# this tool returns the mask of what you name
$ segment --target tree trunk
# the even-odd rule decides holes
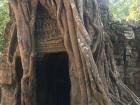
[[[23,76],[21,81],[21,87],[22,105],[36,105],[35,90],[34,92],[35,82],[35,77],[34,64],[35,60],[34,59],[35,55],[34,32],[34,26],[36,17],[37,5],[39,2],[48,10],[52,17],[57,20],[58,27],[61,33],[67,53],[68,53],[70,61],[75,66],[75,70],[71,76],[76,76],[77,81],[79,85],[80,90],[80,95],[78,96],[80,99],[80,105],[128,105],[132,103],[134,105],[140,105],[140,100],[124,85],[120,79],[118,72],[116,70],[116,66],[114,61],[110,39],[108,35],[103,31],[102,23],[100,17],[97,1],[95,0],[39,0],[41,1],[34,0],[30,1],[26,0],[10,0],[10,5],[11,5],[15,15],[17,32],[17,39],[21,57],[23,69]],[[71,104],[74,105],[75,103],[74,96],[72,92]],[[72,85],[72,90],[78,87]],[[9,45],[14,48],[16,44]],[[12,50],[11,52],[12,56],[13,54]]]

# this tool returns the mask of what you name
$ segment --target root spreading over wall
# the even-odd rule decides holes
[[[34,35],[37,7],[39,3],[43,6],[48,10],[50,15],[57,20],[57,24],[60,32],[62,36],[63,41],[70,60],[71,65],[75,67],[73,75],[70,77],[74,76],[77,77],[80,91],[80,95],[78,96],[80,101],[80,105],[140,105],[140,98],[139,100],[132,91],[127,88],[120,79],[118,72],[117,72],[112,50],[112,47],[109,36],[104,32],[99,12],[98,5],[96,0],[39,0],[41,1],[35,0],[10,0],[10,5],[15,17],[15,22],[13,22],[13,27],[15,27],[11,29],[16,29],[16,34],[14,30],[10,31],[13,32],[10,44],[9,51],[9,60],[12,61],[12,57],[15,51],[15,47],[18,45],[19,47],[20,53],[23,69],[23,76],[21,80],[21,105],[36,105],[36,98],[35,89],[36,85],[35,78],[35,68],[34,70],[36,52],[35,49],[35,42]],[[71,104],[74,105],[74,97],[72,92],[71,95]],[[72,91],[73,89],[73,82],[71,79],[72,85]],[[15,39],[17,40],[18,44],[15,43]]]

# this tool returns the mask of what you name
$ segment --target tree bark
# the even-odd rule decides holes
[[[61,33],[64,43],[67,52],[69,56],[70,62],[72,62],[75,67],[74,73],[71,77],[74,75],[77,79],[79,85],[80,91],[80,96],[76,96],[80,98],[80,105],[127,105],[132,103],[134,105],[140,105],[140,100],[135,96],[133,92],[128,89],[121,81],[117,72],[112,51],[110,39],[106,34],[103,29],[101,19],[99,12],[98,5],[96,0],[39,0],[41,1],[34,0],[30,1],[24,0],[11,0],[10,3],[13,9],[16,18],[17,36],[18,44],[20,52],[22,62],[23,70],[23,75],[21,83],[21,87],[22,105],[36,105],[35,93],[34,89],[35,85],[35,72],[33,67],[35,61],[34,59],[35,55],[34,32],[34,26],[36,17],[37,7],[38,2],[48,10],[50,15],[57,20],[58,27]],[[71,102],[74,105],[75,101],[72,94]],[[72,86],[72,90],[74,90],[75,86]],[[15,44],[10,45],[14,46]],[[70,93],[73,94],[75,93]]]
[[[14,13],[15,18],[16,22],[17,34],[17,40],[19,48],[21,58],[23,69],[23,76],[21,80],[21,104],[24,105],[36,105],[36,94],[35,86],[36,88],[35,77],[35,71],[34,67],[35,63],[35,53],[34,36],[34,30],[35,22],[36,12],[38,1],[36,0],[31,1],[21,0],[10,0],[10,5]],[[9,48],[11,49],[15,48],[16,44],[12,43],[14,44]],[[14,55],[12,54],[14,50],[12,52],[11,50],[11,55]],[[13,39],[12,37],[11,39]]]

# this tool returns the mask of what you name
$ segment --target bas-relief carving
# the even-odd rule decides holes
[[[37,49],[36,49],[39,54],[38,55],[39,57],[36,58],[41,59],[40,56],[43,56],[46,53],[60,52],[64,52],[65,50],[62,38],[61,37],[60,33],[57,26],[56,20],[49,16],[47,11],[40,9],[42,10],[38,10],[38,14],[36,24],[36,29],[35,36],[37,44]],[[1,102],[2,105],[10,105],[10,104],[14,105],[16,101],[15,102],[16,98],[15,95],[19,93],[14,92],[16,91],[15,86],[20,84],[15,84],[16,78],[12,77],[16,75],[14,74],[15,70],[15,64],[7,64],[9,63],[5,63],[0,65],[0,83],[2,86],[1,91],[2,89],[2,96],[0,96],[2,101]],[[17,46],[15,57],[13,58],[16,59],[17,56],[20,56],[19,52],[19,48]],[[4,58],[7,59],[7,57]],[[15,63],[15,60],[14,61],[14,63]],[[43,15],[40,15],[41,14]],[[8,39],[9,41],[9,38]],[[7,51],[6,52],[7,54]]]
[[[39,7],[37,15],[36,28],[35,37],[37,44],[37,52],[42,53],[49,53],[54,52],[65,51],[65,50],[62,38],[60,33],[58,29],[56,19],[53,19],[49,14],[47,10],[40,6],[39,5],[40,9]]]
[[[99,103],[101,102],[101,104],[100,105],[103,103],[106,103],[106,105],[109,105],[111,102],[110,103],[108,102],[108,97],[106,98],[105,99],[107,99],[107,101],[104,100],[102,100],[102,98],[101,98],[102,96],[105,96],[106,97],[106,93],[104,92],[104,90],[102,90],[103,87],[103,85],[101,86],[99,85],[100,88],[98,88],[100,90],[101,93],[104,93],[100,95],[100,98],[99,99],[101,99],[101,100],[99,100]],[[90,103],[88,103],[89,101],[86,100],[86,101],[83,101],[83,103],[81,104],[88,103],[89,105]],[[43,23],[40,22],[39,24],[41,28],[39,30],[41,31],[42,25]],[[97,96],[97,94],[93,96],[92,98],[94,100],[94,98],[98,98]],[[77,69],[77,70],[83,70],[82,67],[78,65],[78,66],[80,69]],[[87,98],[86,95],[88,96],[88,95],[90,95],[90,94],[86,94],[84,95],[85,97],[82,98],[85,99]],[[70,12],[73,12],[74,11],[75,12],[74,9],[76,9],[76,7],[74,7],[74,9],[72,7],[73,11]],[[74,34],[72,34],[73,36],[75,38],[74,36],[76,36],[77,34],[74,33]],[[74,50],[75,50],[75,52],[77,52],[77,50],[75,50],[75,46],[77,45],[75,43]],[[95,73],[97,73],[98,70],[96,72],[93,73],[94,76],[96,77],[97,75],[94,75]],[[47,40],[42,39],[43,40],[43,42],[47,42]],[[67,8],[67,6],[65,6],[66,7],[66,10],[69,10],[69,8]],[[81,93],[87,92],[86,91],[83,91]],[[24,97],[25,99],[29,99],[29,98]],[[73,0],[70,1],[73,3],[74,1]],[[46,35],[45,31],[43,35]],[[89,56],[88,54],[86,54],[88,58]],[[50,27],[50,25],[48,24],[48,27]],[[47,32],[50,33],[48,29]],[[87,64],[87,59],[85,60]],[[91,69],[88,69],[84,71],[86,71]],[[89,9],[90,10],[89,8],[85,8],[85,9]],[[92,12],[93,12],[93,9],[91,9]],[[75,42],[72,40],[72,43]],[[65,0],[66,4],[68,4]],[[78,59],[76,63],[79,61]],[[92,64],[92,63],[94,64],[93,62],[90,62]],[[91,79],[93,83],[93,79]],[[118,85],[123,86],[121,84]],[[70,17],[72,17],[72,15],[70,14],[71,16]],[[91,97],[88,97],[88,98],[91,98]],[[96,104],[93,102],[93,104]],[[76,48],[77,49],[80,47]],[[95,69],[95,67],[94,68],[93,70]],[[98,80],[95,82],[96,83]],[[57,44],[56,45],[58,47]],[[84,49],[85,47],[83,47]],[[100,56],[99,54],[98,56]],[[84,57],[86,57],[85,55]],[[96,66],[96,64],[94,66]],[[82,84],[82,82],[80,82]],[[117,96],[119,95],[117,94]],[[27,94],[26,96],[28,96]],[[105,98],[103,97],[103,99]],[[29,100],[27,100],[28,102]],[[77,16],[77,13],[76,16]],[[71,20],[71,19],[68,19]],[[81,28],[84,29],[84,28]],[[81,32],[78,30],[78,31]],[[71,31],[68,31],[71,32]],[[77,56],[74,56],[77,57]],[[95,84],[98,85],[98,84]],[[89,87],[89,86],[86,86]],[[74,29],[72,28],[72,29]],[[84,34],[85,35],[85,33]],[[89,51],[89,49],[88,50]],[[87,67],[85,66],[85,67]],[[86,81],[86,82],[88,82]],[[99,81],[101,83],[100,81]],[[118,86],[118,87],[120,87]],[[93,89],[93,90],[95,90]],[[25,95],[23,94],[23,95]],[[109,98],[111,98],[109,97]],[[81,0],[82,1],[82,0]],[[89,0],[90,1],[90,0]],[[68,6],[69,6],[69,5]],[[82,7],[82,6],[81,6]],[[96,12],[95,12],[96,13]],[[68,15],[69,16],[69,15]],[[94,20],[94,19],[93,19]],[[72,22],[71,22],[72,23]],[[38,34],[39,35],[39,34]],[[40,35],[41,35],[41,34]],[[87,35],[88,36],[88,35]],[[46,37],[45,37],[46,38]],[[87,38],[88,39],[88,38]],[[76,41],[77,41],[77,40]],[[82,48],[82,47],[81,48]],[[87,52],[88,53],[88,52]],[[75,54],[75,53],[74,54]],[[76,53],[77,54],[77,53]],[[105,55],[106,56],[106,55]],[[31,56],[32,57],[32,56]],[[92,56],[91,56],[92,57]],[[32,58],[31,58],[32,59]],[[81,67],[81,68],[80,67]],[[104,69],[103,69],[104,70]],[[27,78],[28,79],[28,78]],[[84,79],[83,80],[84,80]],[[112,81],[111,81],[112,82]],[[23,84],[22,84],[23,85]],[[100,90],[101,89],[101,90]],[[105,94],[104,94],[105,93]],[[116,95],[116,94],[115,95]],[[121,95],[120,95],[121,96]],[[94,97],[95,96],[95,97]],[[35,100],[34,100],[35,101]],[[113,103],[113,102],[112,103]]]

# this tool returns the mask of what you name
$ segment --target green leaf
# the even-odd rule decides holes
[[[7,23],[8,23],[9,19],[10,19],[9,14],[8,0],[0,0],[0,52],[1,52],[3,48],[4,34],[3,36],[5,28]]]

